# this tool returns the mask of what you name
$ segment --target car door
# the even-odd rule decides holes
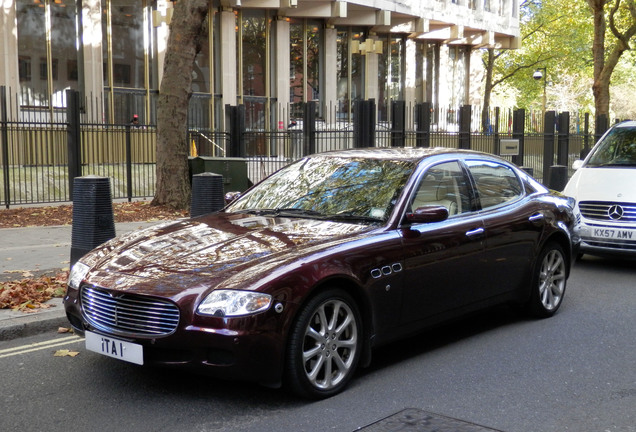
[[[483,292],[484,299],[507,293],[520,288],[528,283],[536,247],[544,228],[544,215],[539,204],[526,195],[523,184],[515,172],[513,168],[502,163],[479,160],[467,160],[465,162],[474,181],[478,201],[481,207],[480,214],[484,222],[485,234],[485,258],[489,263],[490,270],[486,276],[485,285]]]
[[[449,217],[441,222],[419,223],[402,227],[403,238],[405,273],[401,320],[402,324],[418,322],[433,322],[447,312],[473,302],[481,289],[481,282],[485,274],[484,242],[484,227],[480,218],[474,210],[473,193],[467,175],[457,160],[439,164],[431,167],[424,173],[410,199],[410,210],[429,205],[441,205],[449,209]]]

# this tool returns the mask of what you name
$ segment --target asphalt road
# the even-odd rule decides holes
[[[636,431],[636,270],[635,262],[614,262],[586,257],[574,267],[563,306],[555,317],[538,321],[519,318],[511,308],[500,308],[377,350],[371,368],[361,371],[345,392],[322,402],[301,401],[280,390],[272,390],[253,385],[213,380],[180,372],[137,367],[84,351],[82,340],[74,336],[51,334],[0,342],[0,431],[251,431],[354,431],[408,408],[416,408],[509,432],[595,432]],[[55,351],[63,348],[80,352],[76,357],[54,357]]]

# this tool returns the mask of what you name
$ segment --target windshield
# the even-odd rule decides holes
[[[616,127],[596,146],[589,160],[586,165],[589,167],[621,166],[636,166],[636,128],[626,127]]]
[[[227,208],[227,212],[251,212],[259,214],[274,213],[278,215],[335,219],[356,222],[383,222],[387,221],[391,211],[409,176],[414,168],[414,163],[410,161],[328,157],[315,156],[297,161],[266,179],[249,192]]]

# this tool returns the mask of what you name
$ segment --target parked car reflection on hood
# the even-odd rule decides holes
[[[306,157],[271,175],[221,211],[190,219],[167,223],[112,239],[80,259],[72,268],[64,304],[74,330],[86,336],[86,349],[132,363],[194,368],[222,378],[249,380],[272,386],[284,385],[302,397],[326,398],[343,390],[360,365],[368,365],[374,348],[461,315],[496,304],[517,302],[537,317],[552,316],[562,304],[572,257],[573,200],[552,192],[513,165],[496,157],[477,152],[435,148],[374,148],[332,152]]]

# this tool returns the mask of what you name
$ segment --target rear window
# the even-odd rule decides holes
[[[516,174],[510,167],[495,162],[479,161],[467,161],[470,172],[475,182],[478,195],[482,208],[484,209],[497,206],[507,202],[515,200],[522,196],[524,191],[523,186]]]

